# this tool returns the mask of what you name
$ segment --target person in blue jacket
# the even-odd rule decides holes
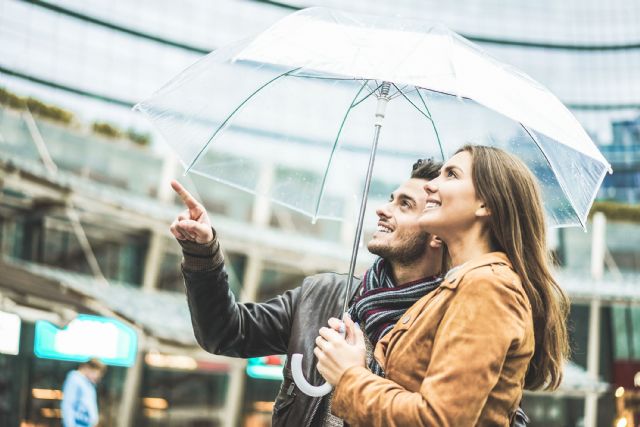
[[[103,376],[106,370],[106,366],[98,359],[93,358],[80,364],[77,369],[69,372],[66,377],[63,387],[63,397],[61,407],[63,423],[63,427],[93,427],[97,425],[99,420],[99,416],[96,389],[97,384]]]

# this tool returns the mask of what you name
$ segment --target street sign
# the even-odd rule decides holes
[[[137,337],[134,330],[118,320],[103,317],[80,314],[64,328],[60,329],[51,323],[44,321],[37,321],[35,327],[35,334],[34,351],[37,357],[52,359],[82,362],[92,357],[97,357],[107,365],[122,366],[128,367],[133,365],[137,349]]]

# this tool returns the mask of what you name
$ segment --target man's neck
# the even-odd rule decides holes
[[[433,258],[439,258],[437,263],[431,260],[418,263],[406,264],[402,264],[395,262],[390,262],[391,271],[396,285],[400,285],[440,274],[441,264],[441,260],[438,256]]]

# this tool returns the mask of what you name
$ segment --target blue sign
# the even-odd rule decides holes
[[[129,367],[133,365],[137,349],[137,336],[134,330],[121,322],[110,318],[80,314],[64,328],[60,329],[51,323],[44,321],[37,321],[35,325],[34,353],[41,358],[82,362],[92,357],[98,358],[104,363],[108,365]]]
[[[272,356],[250,358],[247,363],[246,370],[247,375],[252,378],[260,379],[283,380],[283,370],[285,362],[285,356],[274,355]]]

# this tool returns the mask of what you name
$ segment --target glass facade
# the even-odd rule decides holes
[[[224,404],[228,385],[226,375],[222,373],[200,372],[159,369],[146,366],[143,372],[139,410],[135,425],[145,427],[183,426],[188,427],[215,427],[223,424],[219,418],[210,414],[216,410],[220,411]]]
[[[93,273],[76,229],[66,213],[62,197],[29,192],[40,185],[49,192],[66,191],[88,197],[88,204],[101,204],[95,210],[79,207],[82,230],[105,278],[142,288],[149,277],[149,257],[160,231],[142,223],[145,219],[169,222],[182,207],[173,193],[166,195],[167,177],[177,176],[181,165],[168,164],[167,148],[140,116],[129,109],[208,51],[263,29],[292,10],[257,1],[179,2],[148,0],[133,2],[76,1],[38,2],[0,0],[0,86],[24,97],[30,96],[73,113],[68,124],[34,114],[35,130],[23,109],[0,107],[0,162],[15,162],[29,185],[0,184],[0,254],[88,275]],[[492,55],[523,70],[552,90],[576,115],[613,165],[615,175],[607,176],[598,197],[603,200],[637,204],[640,200],[640,52],[635,45],[640,38],[640,6],[631,0],[609,5],[596,1],[510,3],[486,1],[481,8],[473,1],[443,3],[432,0],[407,0],[391,3],[360,0],[348,3],[326,0],[320,4],[364,12],[434,18],[479,41]],[[264,301],[299,285],[306,276],[325,269],[317,255],[296,253],[299,237],[305,246],[339,242],[334,251],[350,249],[351,229],[338,221],[322,221],[312,225],[307,217],[278,205],[270,205],[263,218],[252,195],[197,175],[178,177],[206,207],[215,226],[230,232],[221,236],[232,291],[239,298],[257,251],[260,269],[255,301]],[[230,374],[224,369],[175,369],[144,364],[135,406],[134,426],[217,426],[225,423],[220,417],[230,385]],[[59,393],[65,373],[76,364],[39,359],[33,355],[33,325],[25,323],[19,356],[0,355],[0,425],[59,425]],[[602,308],[599,376],[606,382],[618,385],[616,372],[635,373],[640,356],[640,315],[635,303]],[[533,420],[531,426],[582,426],[585,398],[527,394],[522,405]],[[627,275],[640,272],[640,227],[634,221],[610,221],[607,230],[608,263]],[[240,426],[270,426],[272,403],[280,382],[244,377]],[[181,252],[163,227],[156,280],[146,284],[152,290],[185,293],[180,268]],[[587,271],[590,265],[591,235],[577,229],[558,230],[557,258],[565,271]],[[103,425],[116,425],[126,372],[123,368],[110,368],[99,389]],[[589,308],[582,300],[571,308],[572,361],[586,369]],[[610,425],[616,416],[616,402],[612,390],[598,398],[598,425]],[[43,171],[41,140],[59,172],[51,185]],[[351,199],[337,197],[328,201],[347,217],[358,208]],[[300,174],[305,162],[275,166],[274,175]],[[152,134],[152,143],[143,147],[126,138],[127,131]],[[107,123],[123,131],[117,138],[96,131],[96,123]],[[385,180],[373,180],[374,193],[391,193],[395,187]],[[366,218],[375,219],[375,206],[386,200],[371,199]],[[363,241],[369,240],[375,220],[366,222]],[[312,129],[313,117],[305,117],[297,126]],[[305,171],[308,181],[319,181],[318,172]],[[336,255],[335,264],[346,271],[346,261]],[[412,129],[397,129],[398,138],[413,133]],[[294,249],[277,251],[283,241]],[[251,129],[250,135],[260,134],[261,129]],[[305,2],[290,1],[295,8]]]

